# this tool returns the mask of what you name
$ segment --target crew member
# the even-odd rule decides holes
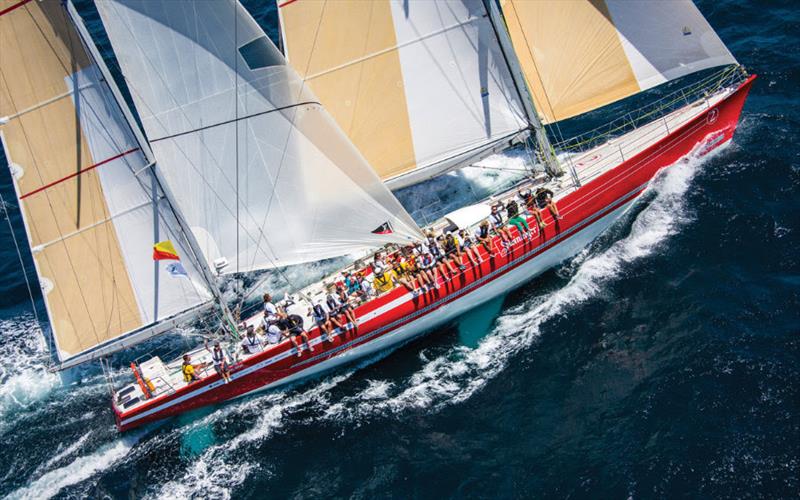
[[[291,341],[296,348],[298,357],[302,356],[302,348],[298,337],[300,337],[306,345],[310,353],[314,351],[314,349],[310,343],[308,335],[303,326],[303,320],[301,316],[293,314],[280,313],[279,326],[289,334]]]
[[[505,226],[504,219],[502,214],[499,209],[500,208],[499,204],[496,204],[491,207],[491,212],[489,218],[489,222],[496,233],[500,236],[502,243],[506,247],[510,245],[513,238],[509,231]]]
[[[195,366],[191,364],[191,358],[189,354],[185,354],[183,357],[182,371],[184,380],[188,385],[201,379],[197,375]]]
[[[210,352],[214,368],[218,375],[222,377],[226,384],[230,381],[230,375],[229,368],[225,354],[222,349],[219,341],[215,341],[213,349],[209,349],[207,340],[204,343],[206,350]]]
[[[554,194],[551,190],[543,187],[541,187],[536,191],[535,196],[537,203],[540,208],[547,208],[550,212],[554,219],[559,220],[562,218],[559,213],[557,206],[553,198]]]

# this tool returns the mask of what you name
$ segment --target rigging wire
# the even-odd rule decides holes
[[[76,29],[76,33],[86,54],[93,63],[92,67],[98,73],[100,85],[105,81],[105,89],[111,92],[112,97],[109,99],[107,94],[102,92],[103,102],[107,104],[107,99],[113,103],[112,107],[119,111],[124,116],[123,104],[119,102],[113,97],[114,93],[111,87],[113,77],[104,75],[103,71],[100,65],[96,60],[93,52],[90,46],[91,40],[86,40],[80,29]],[[158,208],[160,198],[156,192],[155,196],[151,198],[156,218],[155,223],[157,227],[160,222],[164,222],[169,238],[185,242],[186,237],[182,232],[176,233],[171,230],[172,226],[166,215],[161,213]],[[118,143],[117,138],[100,119],[99,115],[90,102],[87,103],[88,109],[92,111],[98,123],[100,123],[108,141],[114,145],[120,151],[125,149],[122,144]],[[143,180],[139,176],[140,170],[136,171],[126,162],[129,169],[133,174],[138,184],[146,194],[153,191],[153,187],[145,185]],[[116,285],[115,269],[112,263],[112,280],[114,292],[112,299],[116,302],[118,298],[118,291]],[[195,282],[190,279],[191,288],[197,296],[201,296],[202,294]],[[68,16],[65,8],[63,12],[65,25],[71,21],[76,28],[75,21]],[[117,308],[117,321],[120,326],[123,322],[121,308]],[[106,327],[106,331],[110,331],[112,317],[110,316]],[[155,176],[155,173],[151,172],[151,178],[160,187],[158,180]],[[136,125],[128,123],[128,127],[131,129]],[[111,252],[110,243],[111,239],[107,238],[109,245],[109,252]],[[144,155],[143,145],[139,145],[143,155]],[[71,50],[75,50],[72,46],[72,41],[70,38],[70,44]],[[151,163],[147,165],[152,168],[155,163]],[[169,212],[174,209],[169,205]],[[109,220],[114,219],[113,215]],[[158,317],[153,319],[157,321]],[[146,154],[145,161],[147,161]]]
[[[261,253],[272,266],[287,282],[290,286],[294,286],[291,280],[285,275],[276,261],[271,255],[275,254],[266,238],[263,229],[258,229],[258,238],[247,231],[247,236],[257,244],[254,253],[254,258]],[[129,25],[123,21],[122,25],[126,29],[142,54],[144,60],[153,68],[153,72],[159,79],[164,89],[175,104],[178,111],[182,113],[183,117],[191,122],[183,107],[178,105],[178,100],[172,92],[169,86],[146,53]],[[189,165],[210,191],[216,195],[217,200],[222,202],[225,209],[232,217],[236,216],[235,211],[231,209],[221,196],[217,192],[214,187],[189,157],[186,150],[177,143],[173,143]],[[139,91],[123,73],[124,79],[131,93],[139,96],[140,104],[145,107],[153,119],[157,121],[162,128],[168,129],[160,117],[149,107]],[[224,175],[224,171],[215,156],[201,140],[200,145],[204,148],[215,167]],[[260,252],[262,241],[272,253]],[[247,209],[245,211],[249,217],[254,218]],[[110,4],[111,8],[116,11],[116,5]],[[228,182],[231,188],[235,190],[237,188]],[[241,227],[237,220],[237,232]],[[122,16],[117,11],[116,16]]]
[[[265,213],[262,223],[262,227],[264,226],[271,210],[273,199],[274,201],[277,183],[283,169],[290,139],[295,128],[295,123],[298,110],[295,107],[290,120],[291,126],[287,134],[277,172],[276,171],[272,188]],[[318,39],[319,32],[327,5],[327,0],[325,0],[323,4],[315,32],[309,55],[303,75],[307,75],[311,65],[313,55]],[[281,268],[276,266],[275,269],[282,278],[286,281],[290,288],[297,288]],[[268,274],[254,286],[253,285],[251,292],[241,298],[238,308],[242,307],[244,301],[254,290],[268,279]],[[302,84],[297,94],[299,98],[302,95],[307,83],[306,79],[302,77]],[[256,245],[258,248],[261,243],[261,239],[265,236],[262,230]],[[271,249],[269,241],[265,238],[264,243]],[[256,256],[254,253],[250,268]]]
[[[239,59],[234,53],[234,86],[235,90],[234,109],[234,129],[235,169],[236,215],[236,273],[239,274],[240,270],[240,217],[239,210],[241,202],[239,190],[240,186],[239,169],[239,116],[238,112],[239,106]],[[238,32],[238,23],[237,2],[232,3],[233,11],[234,37],[234,52],[239,43]],[[234,278],[234,292],[237,298],[241,296],[240,279]],[[234,317],[238,323],[241,319],[241,301],[234,310]],[[245,141],[248,135],[245,134]]]
[[[538,76],[539,80],[543,82],[540,71],[538,69],[531,47],[524,29],[521,30],[524,41],[533,65],[534,70]],[[549,96],[543,84],[542,85],[542,90],[551,114],[555,119],[555,113]],[[570,171],[576,184],[576,187],[580,185],[579,179],[569,156],[566,157],[570,165]],[[559,143],[563,142],[564,138],[558,120],[557,120],[552,123],[554,124],[558,135]],[[522,26],[523,25],[520,19],[516,7],[512,4],[514,15],[518,25]],[[555,149],[551,143],[552,154],[555,156]],[[547,134],[544,128],[544,124],[542,124],[543,133]],[[533,95],[531,91],[531,97],[533,100]],[[542,155],[546,154],[543,150]]]
[[[69,74],[64,63],[61,59],[59,52],[55,50],[49,40],[44,34],[44,32],[37,19],[26,8],[26,11],[44,39],[50,49],[67,75]],[[31,141],[25,127],[24,122],[20,121],[20,129],[25,140],[26,147],[31,151],[35,150],[32,146]],[[78,274],[72,262],[71,255],[67,253],[67,261],[76,280],[78,280]],[[18,114],[20,108],[15,103],[13,96],[9,95],[9,99],[15,115]],[[47,197],[47,203],[52,214],[57,213],[50,197]],[[41,184],[46,184],[39,169],[35,167],[35,171]],[[60,225],[55,225],[61,241],[65,238]],[[6,88],[10,88],[4,74],[0,71],[0,75]],[[87,311],[89,310],[85,297],[81,294],[83,304]],[[72,316],[71,311],[67,310],[67,315],[72,322]],[[96,337],[96,332],[92,323],[92,329]]]
[[[189,157],[186,151],[176,142],[175,146],[186,161],[211,192],[215,194],[218,200],[222,201],[223,199],[217,192],[214,187]],[[177,108],[187,120],[191,121],[182,107],[177,105],[178,101],[171,91],[169,86],[155,66],[153,62],[146,56],[142,58],[154,69],[153,73],[155,73],[160,79],[164,89],[168,94]],[[137,89],[127,77],[123,73],[123,77],[131,93],[139,96],[141,103],[147,110],[150,114],[163,128],[168,129],[161,119],[157,114],[152,111]],[[284,278],[290,286],[295,286],[283,272],[272,257],[266,253],[262,253],[272,265]],[[142,53],[145,54],[144,50],[128,24],[123,22],[122,24],[128,32],[134,42]],[[218,161],[202,140],[201,145],[209,154],[209,156],[213,163],[220,172],[224,172]],[[259,235],[258,239],[248,233],[249,238],[257,243],[254,257],[259,253],[261,240],[264,236],[263,230],[259,230]],[[231,216],[236,217],[235,211],[230,208],[226,203],[222,203],[226,210]],[[265,238],[264,242],[273,254],[269,242]],[[237,217],[237,235],[241,226]],[[227,315],[222,315],[223,322],[227,323]],[[236,325],[231,324],[231,329],[236,331]],[[111,8],[116,10],[115,6],[111,3]],[[237,186],[231,186],[235,191]],[[237,212],[239,207],[237,199]],[[222,296],[218,299],[222,302]],[[237,237],[237,246],[239,242]]]
[[[22,270],[32,310],[38,330],[43,333],[40,317],[39,317],[30,281],[19,244],[7,209],[8,206],[3,197],[0,193],[0,202],[14,245],[20,266]]]

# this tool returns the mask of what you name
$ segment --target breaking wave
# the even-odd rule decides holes
[[[13,419],[35,404],[42,400],[61,383],[59,375],[47,371],[46,361],[47,353],[35,319],[30,314],[0,321],[0,329],[3,333],[4,340],[0,345],[0,359],[7,361],[0,365],[0,435]]]
[[[433,411],[469,399],[508,366],[515,356],[531,346],[540,335],[541,325],[600,293],[607,282],[620,276],[630,263],[649,256],[693,217],[685,205],[685,196],[698,169],[699,160],[689,158],[661,173],[643,196],[649,202],[631,217],[630,232],[615,243],[606,237],[605,243],[589,248],[563,266],[559,273],[568,277],[567,285],[504,311],[474,349],[460,344],[433,354],[426,350],[420,353],[421,367],[408,376],[390,380],[352,377],[359,367],[333,375],[312,384],[213,408],[203,416],[192,417],[141,442],[150,429],[120,436],[111,429],[81,430],[71,440],[53,446],[55,451],[31,472],[31,483],[11,493],[10,498],[51,497],[101,476],[162,447],[174,448],[179,441],[218,428],[224,435],[205,444],[188,459],[184,459],[145,494],[150,498],[201,497],[230,498],[234,490],[257,472],[261,478],[274,474],[271,463],[253,460],[257,447],[283,433],[289,425],[308,423],[359,424],[366,419],[387,416],[400,416],[412,410]],[[54,397],[50,394],[63,383],[57,375],[47,372],[43,348],[31,318],[0,322],[0,329],[14,332],[14,341],[0,346],[0,355],[17,362],[0,368],[0,416],[11,420],[35,403],[39,412],[53,412],[68,401],[98,397],[103,385],[98,373]],[[93,412],[85,412],[62,425],[81,426],[93,417]],[[374,362],[375,358],[363,361],[362,365]],[[326,269],[312,269],[312,275]]]
[[[281,429],[287,423],[287,417],[309,407],[321,408],[330,404],[330,391],[352,375],[352,371],[323,380],[309,389],[294,393],[288,392],[269,394],[239,405],[233,412],[240,415],[244,413],[260,413],[253,424],[233,438],[211,446],[195,459],[183,473],[181,477],[168,482],[156,493],[150,497],[159,499],[188,498],[199,496],[218,498],[230,498],[232,489],[243,482],[252,471],[259,470],[265,474],[262,464],[254,463],[241,459],[241,454],[233,455],[239,450],[268,438]],[[216,414],[210,418],[216,421],[222,415]]]
[[[326,379],[307,389],[271,394],[222,409],[192,424],[192,428],[237,415],[258,414],[254,423],[231,438],[207,448],[176,478],[163,485],[153,498],[190,497],[197,494],[229,499],[232,491],[256,471],[262,475],[272,475],[269,464],[252,462],[242,450],[273,437],[291,422],[318,421],[357,423],[366,418],[402,414],[411,410],[437,411],[442,408],[468,399],[504,369],[515,355],[529,347],[539,337],[541,325],[596,295],[605,283],[621,275],[626,265],[650,255],[692,218],[685,205],[685,197],[701,161],[689,158],[660,174],[643,196],[650,201],[635,217],[628,235],[598,253],[588,248],[566,265],[571,277],[567,285],[551,293],[538,297],[504,312],[493,328],[474,349],[458,345],[429,360],[421,352],[422,368],[403,380],[367,379],[363,388],[354,394],[334,396],[333,389],[352,376],[357,369]]]
[[[572,269],[569,281],[564,287],[506,311],[496,322],[494,328],[474,349],[464,346],[453,347],[445,353],[424,362],[423,367],[402,384],[379,380],[370,380],[364,389],[355,395],[346,397],[326,410],[326,417],[333,419],[348,418],[354,420],[377,414],[399,414],[410,409],[427,409],[438,410],[444,406],[458,403],[469,398],[506,367],[512,357],[532,344],[540,334],[542,324],[561,315],[575,305],[597,295],[605,283],[620,275],[626,265],[650,255],[692,218],[685,205],[685,196],[699,168],[700,159],[687,158],[661,173],[642,196],[651,202],[635,216],[628,235],[600,253],[593,253],[591,249],[586,249],[566,266]]]

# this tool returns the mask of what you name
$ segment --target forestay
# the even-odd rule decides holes
[[[192,259],[171,207],[165,200],[126,121],[94,61],[85,48],[62,3],[57,0],[24,3],[0,16],[0,45],[3,54],[0,69],[0,108],[8,120],[0,129],[47,309],[57,354],[62,367],[104,355],[151,336],[167,328],[162,320],[185,318],[212,299]],[[153,261],[153,243],[171,239],[181,261]],[[0,2],[0,12],[15,2]]]
[[[341,127],[390,187],[398,187],[431,177],[460,164],[503,142],[507,142],[528,126],[521,103],[482,0],[409,1],[405,0],[346,0],[328,1],[306,0],[278,0],[284,47],[289,61],[307,82]]]
[[[605,0],[500,0],[512,41],[538,110],[547,124],[578,115],[671,80],[706,68],[737,63],[734,58],[691,0],[652,1]]]
[[[243,7],[233,0],[202,2],[115,0],[96,3],[155,155],[161,177],[169,184],[208,261],[228,260],[222,272],[238,272],[306,262],[342,255],[391,242],[407,242],[420,236],[419,228],[385,186]],[[372,233],[387,222],[393,231],[386,234]]]

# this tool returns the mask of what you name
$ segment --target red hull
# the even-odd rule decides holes
[[[401,287],[358,308],[355,313],[362,319],[358,335],[338,336],[332,344],[320,344],[315,352],[298,357],[290,353],[292,346],[287,342],[232,366],[235,381],[224,385],[216,374],[167,395],[161,396],[127,412],[115,411],[118,428],[122,431],[210,404],[219,403],[272,384],[389,333],[406,324],[415,321],[479,287],[499,277],[583,230],[594,222],[637,197],[657,172],[691,152],[702,143],[700,154],[705,154],[732,139],[745,99],[756,76],[751,76],[733,93],[645,150],[561,199],[559,205],[563,219],[557,224],[546,215],[547,229],[530,243],[523,242],[518,238],[512,252],[489,259],[484,252],[484,263],[478,268],[467,270],[439,290],[406,302],[377,315],[375,311],[408,293]],[[319,334],[313,329],[312,338]],[[366,315],[372,316],[364,322]]]

